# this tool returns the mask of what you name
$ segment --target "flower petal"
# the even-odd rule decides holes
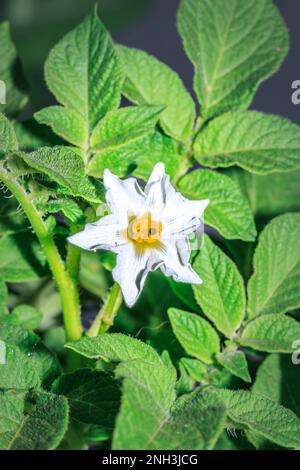
[[[136,214],[144,204],[146,197],[135,178],[130,178],[122,180],[108,170],[107,168],[104,172],[103,180],[106,190],[106,200],[111,212],[124,220],[128,218],[128,213]]]
[[[117,257],[117,264],[112,273],[115,281],[120,285],[125,302],[130,308],[137,300],[142,290],[148,273],[158,268],[161,264],[157,258],[154,250],[150,249],[140,249],[132,243],[130,243],[121,248]]]
[[[150,210],[158,215],[164,209],[165,201],[165,192],[164,190],[166,174],[165,173],[165,168],[164,164],[160,162],[155,165],[153,170],[145,187],[146,200],[145,202],[146,210]]]
[[[166,276],[171,276],[175,281],[196,284],[201,284],[202,280],[195,271],[194,271],[189,263],[183,263],[184,260],[181,259],[182,254],[174,243],[168,242],[163,242],[159,251],[159,256],[163,264],[159,267]]]
[[[209,200],[195,201],[186,199],[179,204],[173,205],[172,206],[169,204],[168,210],[164,210],[163,223],[164,228],[163,235],[165,238],[170,237],[174,235],[179,235],[186,236],[191,233],[195,232],[201,226],[202,222],[201,218],[202,218],[205,209],[209,203]]]
[[[97,222],[86,225],[84,230],[76,234],[69,237],[68,241],[73,244],[78,246],[83,249],[88,250],[104,249],[116,252],[118,252],[120,246],[128,243],[126,228],[118,223],[118,219],[113,215],[109,215],[102,218]]]

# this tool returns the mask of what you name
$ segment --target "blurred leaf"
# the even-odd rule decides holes
[[[44,256],[42,255],[40,246],[34,237],[27,234],[25,238],[21,233],[16,235],[0,237],[0,276],[8,282],[26,282],[38,279],[48,273]]]
[[[45,147],[61,145],[65,142],[58,137],[47,127],[43,125],[38,124],[34,119],[30,119],[22,122],[17,122],[15,125],[15,130],[20,149],[26,151],[32,151],[37,149],[41,147]]]
[[[22,71],[22,67],[15,47],[11,39],[9,22],[2,22],[0,25],[0,80],[4,81],[5,87],[6,102],[4,105],[0,99],[0,112],[12,117],[15,117],[23,108],[27,102],[27,84]]]
[[[248,199],[253,213],[258,217],[272,217],[286,212],[295,211],[300,211],[300,170],[284,173],[275,173],[267,175],[255,175],[237,168],[231,168],[227,173],[230,177],[238,183],[242,191]]]
[[[0,316],[4,314],[2,313],[5,313],[7,302],[8,297],[8,293],[6,284],[3,279],[0,278]]]
[[[182,358],[180,361],[186,369],[189,374],[198,382],[202,382],[206,377],[207,375],[207,371],[206,366],[199,361],[195,359],[187,358]]]
[[[38,328],[42,320],[42,313],[32,306],[28,305],[18,305],[10,314],[2,316],[0,314],[0,321],[13,325],[18,325],[26,329],[32,330]]]
[[[34,388],[39,388],[41,384],[38,372],[33,361],[16,346],[5,341],[5,363],[0,362],[0,386],[1,390],[7,390],[11,389],[20,390],[28,390]]]

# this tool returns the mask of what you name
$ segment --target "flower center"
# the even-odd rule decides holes
[[[138,243],[144,243],[151,244],[156,242],[160,239],[162,231],[162,225],[160,222],[153,220],[151,215],[152,214],[148,213],[140,217],[134,217],[129,221],[128,230],[128,237],[134,241]]]

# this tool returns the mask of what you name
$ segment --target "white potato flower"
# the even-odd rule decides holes
[[[130,178],[122,180],[106,169],[104,173],[104,183],[106,190],[106,198],[111,214],[103,217],[97,222],[86,225],[85,229],[69,238],[69,242],[87,250],[105,249],[117,253],[117,263],[112,273],[114,279],[120,286],[126,304],[130,307],[135,303],[141,292],[148,273],[159,268],[167,276],[171,276],[175,281],[198,284],[202,282],[199,276],[192,268],[189,262],[191,250],[188,238],[189,234],[196,233],[203,226],[202,217],[209,200],[195,201],[186,199],[172,187],[163,163],[157,163],[143,191],[135,178]]]

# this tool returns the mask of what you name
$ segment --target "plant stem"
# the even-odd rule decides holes
[[[79,271],[80,265],[81,253],[81,249],[75,245],[69,244],[68,243],[68,247],[66,264],[69,275],[75,284],[78,284]]]
[[[119,285],[115,282],[104,304],[89,330],[88,335],[92,337],[99,335],[104,334],[113,323],[113,321],[122,303],[123,299],[121,291]]]
[[[76,283],[73,280],[68,274],[52,237],[49,233],[45,224],[40,214],[33,204],[28,194],[13,175],[1,168],[0,171],[0,179],[14,196],[21,206],[29,221],[40,243],[45,255],[58,287],[61,299],[66,334],[68,341],[75,341],[81,338],[82,334],[82,327],[80,319],[80,312],[79,297]]]

